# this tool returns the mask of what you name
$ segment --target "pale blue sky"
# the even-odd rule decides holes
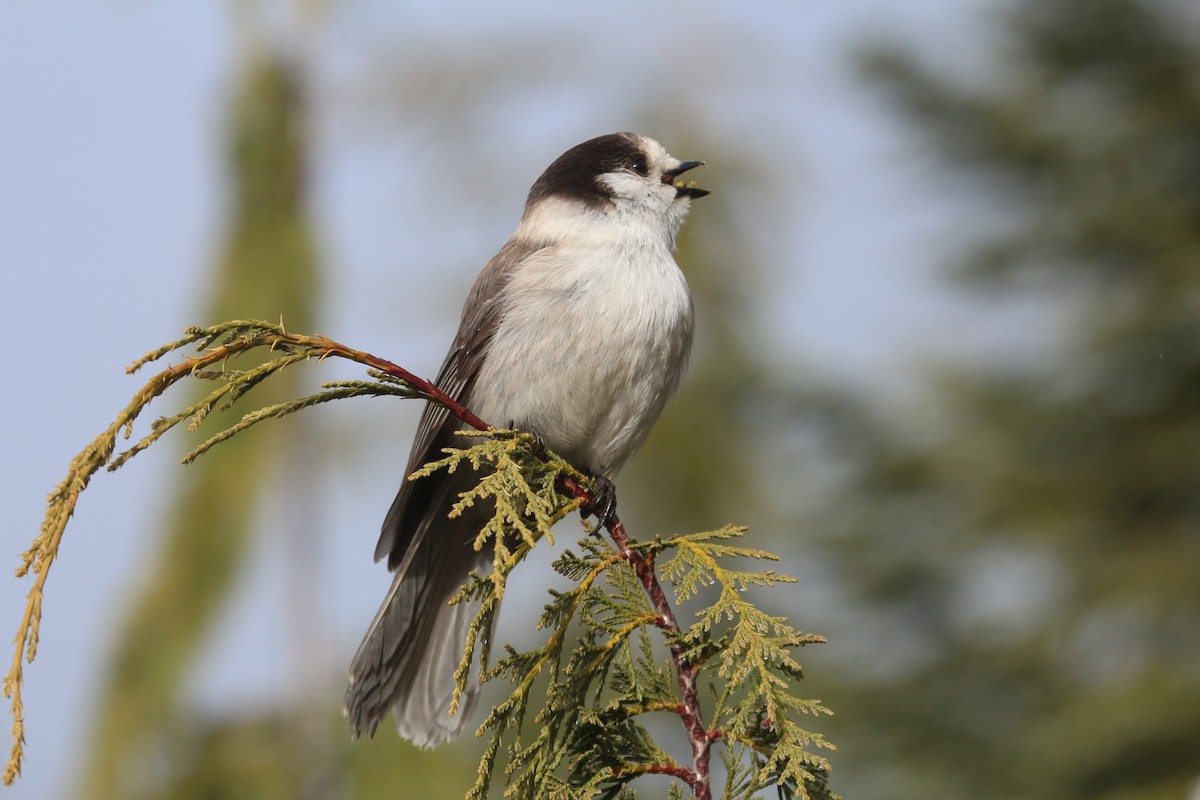
[[[618,1],[591,15],[572,4],[533,4],[529,20],[484,3],[398,11],[380,2],[343,3],[312,45],[318,89],[315,192],[330,273],[337,276],[321,332],[434,373],[469,281],[513,227],[529,183],[560,151],[584,138],[626,126],[604,114],[606,100],[657,85],[659,69],[699,85],[688,87],[709,137],[739,137],[777,156],[779,172],[797,182],[794,208],[759,208],[748,192],[738,202],[748,221],[778,217],[779,263],[770,265],[776,286],[756,324],[782,341],[781,364],[801,356],[848,378],[903,393],[911,367],[972,340],[963,325],[978,313],[935,292],[930,272],[953,238],[961,198],[943,198],[930,169],[848,71],[848,46],[869,33],[897,35],[948,64],[968,62],[977,36],[969,22],[984,2],[855,0],[839,3],[690,4],[669,9]],[[137,386],[122,370],[133,357],[198,322],[204,274],[214,255],[222,218],[220,125],[236,50],[223,3],[84,2],[67,11],[36,3],[9,6],[0,29],[0,317],[9,344],[0,417],[8,422],[3,483],[4,552],[19,553],[38,530],[46,493],[60,480],[70,458],[103,429]],[[119,476],[101,475],[83,497],[48,585],[39,659],[26,671],[28,763],[12,797],[50,798],[64,793],[93,705],[111,622],[123,614],[177,468],[172,451],[135,459]],[[479,126],[476,136],[507,155],[496,171],[504,195],[477,196],[469,183],[484,154],[464,154],[460,176],[426,160],[421,137],[436,136],[437,121],[415,121],[401,144],[390,144],[358,96],[369,66],[395,40],[451,48],[487,35],[502,39],[531,29],[578,38],[587,54],[613,54],[581,93],[551,82],[545,92],[463,110],[454,124]],[[339,673],[383,593],[388,575],[370,561],[377,525],[391,498],[411,429],[403,428],[394,443],[335,455],[328,504],[317,511],[320,583],[311,599],[328,647],[317,659],[322,670]],[[197,671],[195,702],[206,709],[277,700],[295,675],[282,625],[282,532],[266,537],[238,603],[247,613],[227,616]],[[14,632],[28,584],[0,578],[0,631]],[[375,405],[330,414],[339,433],[386,412]],[[439,175],[453,183],[426,204],[419,188]],[[1000,318],[972,335],[977,345],[1011,326]],[[779,64],[762,63],[756,41],[788,54]],[[668,130],[648,131],[664,141],[702,136]],[[445,219],[459,205],[468,211],[456,227]],[[411,297],[424,297],[407,316],[397,310]],[[330,706],[340,704],[341,686],[329,685]]]

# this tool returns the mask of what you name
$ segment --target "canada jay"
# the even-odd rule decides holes
[[[464,306],[458,332],[436,380],[438,387],[489,423],[537,431],[546,446],[593,476],[611,478],[637,450],[681,380],[693,341],[693,308],[688,286],[673,257],[676,236],[693,200],[709,193],[677,178],[703,162],[677,160],[652,138],[619,132],[589,140],[566,151],[533,183],[517,231],[477,277]],[[437,745],[455,736],[470,718],[479,687],[470,683],[455,717],[449,714],[455,671],[477,603],[448,604],[471,570],[486,573],[493,557],[470,546],[491,511],[475,507],[452,521],[447,515],[454,500],[477,479],[468,469],[403,482],[387,516],[375,552],[396,576],[350,667],[345,707],[353,735],[372,734],[391,708],[400,734],[420,746]],[[455,432],[464,426],[439,405],[426,405],[407,466],[408,475],[456,443]]]

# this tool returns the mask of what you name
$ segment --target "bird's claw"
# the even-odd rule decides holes
[[[606,528],[616,517],[617,500],[615,484],[605,476],[596,476],[594,480],[594,488],[591,502],[581,509],[581,514],[586,519],[589,515],[597,518],[598,528]]]
[[[511,419],[507,423],[507,428],[513,430],[518,430],[533,437],[534,441],[533,454],[539,457],[544,456],[546,450],[544,441],[542,436],[536,429],[531,427],[527,428],[518,426],[515,420]]]

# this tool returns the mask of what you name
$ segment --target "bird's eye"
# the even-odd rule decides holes
[[[637,174],[646,175],[648,172],[648,166],[646,160],[643,158],[637,158],[632,163],[632,168]]]

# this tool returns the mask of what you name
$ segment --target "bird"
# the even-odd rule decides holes
[[[710,193],[679,177],[705,162],[677,159],[650,137],[625,131],[592,138],[565,151],[533,183],[515,233],[478,275],[465,302],[456,336],[434,383],[485,421],[534,432],[542,444],[597,480],[605,495],[597,516],[611,516],[616,505],[611,479],[642,444],[685,373],[693,341],[694,314],[690,288],[674,257],[676,238],[693,201]],[[471,572],[484,575],[491,567],[492,553],[476,551],[472,543],[491,512],[477,505],[453,520],[448,517],[452,503],[478,479],[469,469],[404,480],[385,518],[374,556],[394,573],[392,584],[351,663],[344,707],[353,737],[372,736],[390,709],[400,736],[424,748],[454,739],[469,720],[478,696],[478,681],[470,681],[452,717],[454,676],[478,602],[449,603]],[[442,406],[429,401],[423,410],[405,474],[439,457],[465,426]]]

